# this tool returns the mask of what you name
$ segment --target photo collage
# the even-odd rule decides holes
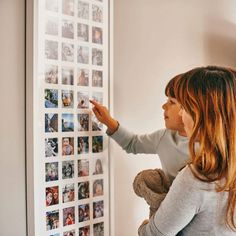
[[[42,170],[45,189],[44,194],[44,214],[45,236],[105,236],[106,220],[109,214],[107,194],[109,190],[107,184],[108,172],[106,172],[108,155],[105,151],[105,138],[102,125],[96,118],[91,110],[92,106],[89,100],[95,100],[100,103],[107,105],[106,99],[108,92],[106,85],[108,79],[103,77],[108,70],[106,60],[106,48],[104,31],[106,33],[105,10],[108,4],[107,0],[44,0],[43,13],[45,17],[43,36],[44,40],[44,65],[43,92],[43,118],[44,124],[43,128],[44,138],[44,170]]]

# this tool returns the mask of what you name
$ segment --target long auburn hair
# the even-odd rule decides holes
[[[201,67],[193,69],[181,75],[175,82],[175,97],[185,110],[192,117],[194,124],[189,143],[191,169],[194,176],[200,180],[206,182],[212,182],[216,181],[216,192],[228,191],[228,200],[225,221],[227,226],[236,231],[235,211],[236,205],[236,72],[232,69],[214,66],[207,67]],[[194,144],[198,139],[199,143],[199,149],[195,151]]]

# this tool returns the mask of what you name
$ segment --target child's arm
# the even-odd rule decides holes
[[[111,117],[107,108],[94,101],[89,101],[94,105],[93,110],[93,111],[99,121],[107,126],[108,130],[107,129],[107,134],[113,139],[128,153],[143,153],[156,154],[157,152],[158,145],[161,139],[165,132],[165,130],[161,130],[154,132],[150,134],[141,135],[137,135],[131,132],[130,132],[120,125],[119,124],[115,119]]]

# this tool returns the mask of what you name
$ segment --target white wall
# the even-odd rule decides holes
[[[25,93],[24,86],[24,35],[25,31],[24,24],[24,10],[25,4],[24,0],[0,0],[0,27],[1,31],[0,38],[0,86],[1,90],[0,131],[0,184],[1,188],[0,201],[0,236],[26,236],[26,223],[25,184],[25,130],[24,111],[25,113],[24,98]]]
[[[236,18],[235,14],[236,0],[177,0],[173,1],[151,0],[114,0],[114,115],[123,125],[137,133],[143,133],[153,131],[164,126],[161,104],[165,101],[164,88],[168,80],[175,75],[196,66],[214,64],[232,66],[236,67]],[[148,156],[142,155],[136,156],[127,154],[112,142],[112,157],[114,166],[115,226],[115,236],[124,236],[137,235],[137,229],[143,219],[148,218],[148,209],[143,199],[138,198],[132,191],[132,182],[136,174],[142,169],[160,167],[157,156]]]

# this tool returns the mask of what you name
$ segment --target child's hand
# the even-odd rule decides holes
[[[118,128],[119,124],[116,120],[111,117],[108,110],[105,106],[103,106],[95,101],[90,100],[90,102],[95,106],[92,109],[95,115],[99,121],[107,126],[110,133],[114,133]]]

